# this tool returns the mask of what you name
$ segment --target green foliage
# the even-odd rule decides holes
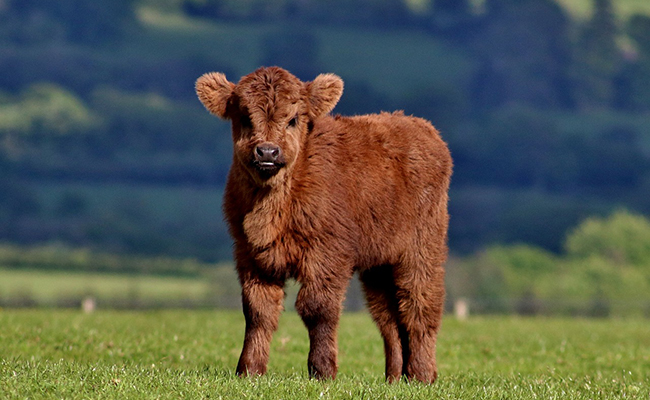
[[[446,264],[446,279],[447,301],[451,304],[460,299],[467,299],[471,301],[471,313],[502,313],[512,311],[509,306],[509,297],[504,295],[507,291],[501,265],[496,265],[485,259],[485,253],[481,253],[471,258],[459,259],[453,258]]]
[[[606,218],[593,217],[586,220],[568,235],[566,242],[567,256],[583,259],[591,257],[601,258],[615,266],[631,265],[636,266],[650,266],[650,221],[643,216],[623,210],[614,213]]]
[[[458,144],[462,151],[470,157],[475,164],[462,173],[461,179],[468,178],[481,182],[513,187],[520,186],[530,186],[548,188],[566,184],[565,180],[570,180],[574,161],[565,144],[556,122],[534,109],[525,107],[510,107],[493,113],[483,125],[483,129],[488,133],[482,141],[468,140]],[[511,152],[507,157],[505,151]]]
[[[354,1],[338,0],[330,0],[326,2],[313,1],[279,0],[271,2],[260,0],[184,0],[183,7],[190,15],[223,20],[269,21],[283,21],[299,19],[312,23],[320,23],[354,25],[377,26],[382,24],[401,25],[409,20],[409,8],[404,0],[358,0]]]
[[[0,374],[3,378],[0,394],[3,398],[113,398],[146,399],[160,398],[353,399],[417,399],[448,398],[487,399],[568,398],[580,400],[595,398],[616,398],[647,399],[650,382],[646,372],[650,365],[647,320],[591,320],[495,318],[474,318],[464,322],[446,319],[438,342],[439,380],[433,385],[403,382],[388,385],[383,379],[383,347],[378,333],[367,314],[344,314],[339,328],[340,372],[335,381],[323,382],[308,379],[306,372],[308,341],[306,331],[297,315],[285,312],[272,342],[269,373],[259,378],[238,378],[234,373],[244,328],[244,319],[240,313],[219,311],[109,312],[102,311],[87,315],[71,311],[0,311],[0,325],[11,328],[0,330]]]
[[[650,290],[650,221],[643,216],[625,211],[618,211],[606,218],[589,218],[569,234],[566,241],[567,255],[571,261],[569,263],[574,272],[587,287],[592,297],[600,296],[601,298],[613,300],[612,313],[624,313],[639,307],[647,313],[650,308],[649,296]],[[616,304],[617,300],[623,304]]]
[[[98,187],[117,182],[147,187],[163,185],[209,185],[219,191],[227,174],[231,149],[228,125],[216,121],[202,109],[192,90],[195,78],[208,70],[224,71],[233,81],[262,64],[280,64],[309,80],[321,72],[332,71],[344,77],[347,90],[335,112],[354,114],[397,109],[433,120],[450,146],[455,159],[450,240],[454,252],[474,252],[487,244],[525,242],[559,252],[564,231],[588,215],[607,212],[620,205],[650,213],[650,142],[645,114],[649,107],[650,56],[646,1],[620,0],[612,10],[604,0],[591,16],[592,0],[534,1],[365,0],[307,1],[119,0],[107,3],[78,0],[0,0],[0,149],[0,184],[13,188],[0,202],[0,239],[28,243],[54,240],[122,251],[229,258],[229,244],[220,216],[216,215],[218,228],[204,229],[195,216],[169,224],[157,220],[159,202],[137,199],[124,206],[100,210],[84,206],[82,197],[61,199],[56,206],[42,207],[52,199],[35,197],[47,183],[96,181]],[[570,17],[567,9],[584,9],[584,19]],[[606,93],[606,106],[591,91]]]
[[[98,118],[84,103],[84,102],[72,93],[55,84],[44,83],[40,84],[34,84],[25,89],[17,99],[6,98],[0,101],[0,133],[16,133],[22,135],[49,135],[54,134],[63,135],[85,133],[94,128],[99,123]]]
[[[267,2],[259,0],[223,0],[219,1],[209,0],[187,0],[184,4],[185,9],[189,12],[198,15],[216,18],[231,19],[262,19],[267,18],[271,19],[280,17],[290,2],[286,0]]]
[[[626,28],[627,33],[633,42],[635,48],[634,61],[628,68],[629,76],[627,83],[629,91],[629,104],[632,109],[645,111],[650,110],[650,16],[646,15],[635,15],[629,19]]]
[[[436,28],[444,30],[444,29],[455,28],[459,25],[465,24],[471,19],[472,5],[469,0],[435,0],[431,6],[431,16],[433,19],[433,23]]]
[[[314,32],[306,26],[297,26],[291,25],[269,33],[263,41],[264,53],[261,60],[261,65],[277,65],[290,71],[302,80],[309,81],[319,74],[317,63],[319,52],[319,46],[318,39]]]
[[[612,0],[594,0],[594,12],[592,17],[582,28],[576,45],[574,73],[577,86],[576,95],[576,100],[579,105],[586,108],[593,107],[613,107],[617,95],[614,80],[621,73],[623,66],[623,55],[618,44],[619,29],[617,25]]]
[[[109,3],[80,0],[53,1],[45,0],[8,0],[3,3],[0,13],[0,20],[4,26],[0,30],[0,38],[4,36],[16,43],[23,44],[30,44],[56,41],[61,40],[89,44],[102,44],[120,37],[126,30],[135,26],[134,0],[116,0]]]
[[[487,13],[484,22],[472,41],[472,49],[482,62],[476,78],[476,86],[474,96],[480,109],[497,107],[509,103],[521,103],[537,107],[567,107],[567,88],[570,48],[569,35],[570,21],[555,1],[549,0],[494,0],[486,2]]]
[[[626,19],[633,15],[647,14],[650,13],[650,3],[644,0],[616,0],[616,9],[617,15],[620,20]],[[586,20],[593,14],[594,8],[594,0],[558,0],[559,5],[560,4],[570,12],[574,18],[581,20]]]
[[[113,145],[106,143],[106,148],[115,150],[116,144],[120,144],[137,154],[144,154],[172,152],[177,154],[197,150],[218,157],[229,158],[230,148],[217,149],[217,145],[229,142],[230,136],[226,131],[227,127],[216,135],[210,122],[214,123],[213,118],[201,110],[183,103],[174,101],[155,93],[129,92],[107,87],[100,87],[93,91],[91,103],[94,110],[101,110],[106,119],[102,137],[113,142]],[[220,150],[218,154],[213,153]]]
[[[619,210],[606,218],[588,218],[572,231],[566,239],[566,254],[553,255],[541,249],[524,245],[491,247],[481,255],[464,260],[460,266],[451,265],[448,281],[452,297],[476,298],[478,311],[511,311],[553,314],[583,314],[596,316],[615,315],[647,315],[650,311],[650,221],[642,216]],[[459,277],[466,273],[473,281],[472,286],[465,286],[465,292],[458,293],[457,288],[464,283]],[[480,310],[484,302],[496,304],[500,307],[495,310]]]
[[[85,249],[72,249],[54,245],[30,248],[26,248],[3,244],[0,248],[0,266],[7,268],[51,270],[89,272],[138,273],[143,274],[189,276],[198,276],[208,266],[195,260],[189,259],[183,260],[163,257],[155,258],[134,257],[95,253]]]
[[[486,261],[500,268],[503,278],[504,284],[507,289],[510,296],[515,297],[521,297],[530,293],[538,295],[535,291],[537,283],[546,276],[557,274],[558,263],[553,255],[541,249],[524,245],[516,245],[509,247],[492,247],[487,250],[485,255]]]

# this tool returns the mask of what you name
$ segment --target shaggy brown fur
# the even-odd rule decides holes
[[[310,377],[334,378],[337,371],[337,330],[346,288],[354,272],[358,271],[363,284],[369,309],[384,339],[387,380],[394,381],[403,376],[427,382],[436,380],[435,347],[443,311],[444,287],[444,264],[447,256],[448,192],[452,162],[447,146],[429,122],[399,113],[346,117],[328,115],[342,95],[343,81],[333,74],[319,75],[314,81],[304,83],[283,69],[272,67],[260,69],[244,77],[235,85],[219,73],[208,73],[197,79],[196,88],[200,100],[212,114],[232,121],[234,156],[225,191],[224,210],[235,244],[235,260],[241,286],[246,328],[243,350],[237,368],[237,374],[264,374],[267,367],[269,344],[283,306],[285,280],[292,277],[301,284],[295,307],[309,331],[310,345],[308,366]]]

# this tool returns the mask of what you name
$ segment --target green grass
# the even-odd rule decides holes
[[[480,399],[529,398],[559,399],[628,398],[648,399],[650,387],[650,328],[647,320],[527,319],[504,317],[482,317],[463,322],[450,318],[445,320],[438,346],[440,377],[436,384],[429,386],[413,383],[386,384],[383,380],[383,353],[379,335],[366,314],[344,314],[340,334],[340,371],[337,381],[317,382],[306,378],[307,335],[297,315],[285,312],[273,341],[268,375],[255,379],[240,379],[233,375],[243,336],[243,318],[240,313],[217,311],[112,312],[104,311],[91,314],[69,311],[36,310],[0,311],[0,398],[211,398],[301,399],[306,398],[342,399],[417,399],[446,398]]]

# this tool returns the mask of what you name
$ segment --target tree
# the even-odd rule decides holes
[[[434,0],[430,13],[430,24],[433,31],[453,39],[465,39],[470,35],[475,33],[473,29],[477,20],[472,13],[472,6],[470,0]]]
[[[263,43],[264,53],[262,57],[262,65],[276,65],[291,71],[295,75],[302,80],[312,80],[319,72],[318,64],[319,42],[317,36],[306,26],[297,26],[291,25],[271,33],[265,37]]]
[[[35,215],[39,213],[41,208],[36,195],[30,190],[28,186],[16,178],[15,167],[11,162],[4,149],[0,146],[0,188],[2,188],[0,194],[0,240],[4,241],[8,239],[16,239],[16,234],[18,222],[22,217]]]
[[[473,49],[478,58],[480,67],[476,75],[472,96],[477,100],[476,105],[479,109],[498,106],[509,103],[526,104],[543,108],[567,106],[569,102],[566,93],[570,57],[569,20],[560,6],[553,0],[491,0],[486,2],[486,13],[482,25],[473,42]]]
[[[459,262],[453,258],[449,269],[448,284],[451,296],[462,296],[499,305],[498,311],[517,311],[521,313],[534,313],[541,312],[589,315],[593,316],[620,315],[638,315],[645,312],[650,304],[650,221],[643,216],[625,211],[618,211],[607,217],[591,217],[579,224],[567,237],[565,254],[554,255],[539,248],[526,245],[502,246],[492,246],[483,252]]]
[[[24,137],[39,135],[49,136],[53,134],[63,135],[86,132],[98,123],[98,117],[78,98],[73,94],[57,85],[49,84],[34,84],[24,90],[16,101],[0,103],[0,138],[6,135],[18,135]]]
[[[576,85],[575,98],[579,108],[606,108],[612,106],[617,95],[615,81],[623,69],[623,56],[617,42],[619,31],[611,0],[594,0],[594,12],[592,17],[580,30],[574,52],[575,56],[573,68],[573,79]]]
[[[49,42],[59,40],[88,44],[103,44],[121,38],[125,31],[137,24],[134,9],[135,0],[90,1],[84,0],[5,0],[7,4],[4,14],[11,25],[2,32],[12,40],[19,43]]]
[[[331,0],[327,1],[313,0],[278,0],[274,1],[254,0],[183,0],[182,6],[186,13],[190,15],[219,19],[258,21],[290,21],[290,23],[325,23],[335,25],[350,25],[373,26],[382,28],[403,25],[410,20],[410,13],[405,1],[401,0]]]
[[[254,0],[184,0],[182,4],[183,10],[190,15],[195,16],[209,18],[229,20],[270,21],[284,20],[293,0],[278,0],[274,1]]]
[[[619,96],[628,99],[629,105],[633,110],[646,111],[650,110],[650,16],[644,15],[635,15],[629,19],[626,28],[626,32],[633,42],[635,46],[635,52],[631,56],[626,69],[626,76],[624,76],[627,91]]]
[[[571,286],[583,286],[582,294],[589,293],[592,304],[592,311],[596,312],[604,306],[615,314],[623,315],[636,313],[650,304],[650,224],[650,220],[641,215],[622,210],[603,218],[593,217],[586,220],[568,235],[566,242],[566,278],[564,288],[565,292],[573,290]],[[609,300],[615,300],[610,305]]]
[[[650,271],[650,220],[641,215],[634,214],[622,209],[605,218],[589,218],[568,234],[566,242],[566,251],[569,256],[579,258],[599,257],[615,265],[627,265],[642,266]]]
[[[536,283],[545,277],[552,275],[557,271],[558,265],[557,261],[553,255],[539,248],[525,245],[516,245],[505,247],[491,247],[486,252],[487,257],[495,264],[501,266],[501,270],[510,296],[519,297],[523,297],[532,294],[537,297],[536,288]]]

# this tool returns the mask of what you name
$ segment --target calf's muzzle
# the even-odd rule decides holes
[[[266,164],[270,165],[283,164],[283,156],[282,151],[280,147],[271,143],[263,143],[255,147],[254,153],[255,161],[262,166]]]

